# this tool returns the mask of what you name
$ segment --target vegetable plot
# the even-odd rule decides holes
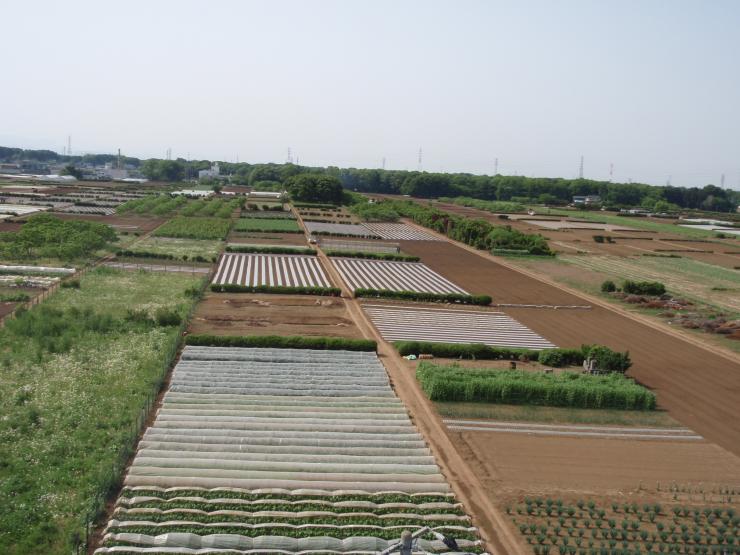
[[[401,262],[352,258],[333,257],[332,262],[351,289],[369,289],[399,291],[425,292],[441,294],[450,293],[467,294],[467,292],[421,263],[415,262]]]
[[[300,552],[379,552],[398,539],[403,529],[416,530],[425,526],[456,538],[461,551],[480,553],[482,549],[475,529],[455,499],[425,444],[390,387],[387,375],[375,353],[258,348],[187,347],[179,362],[154,424],[145,432],[98,554],[161,548],[170,553],[192,553],[192,549]],[[451,552],[442,541],[423,539],[419,546],[429,552]]]
[[[371,231],[384,239],[399,240],[413,240],[436,241],[440,240],[435,236],[402,223],[366,223],[362,224]]]
[[[248,286],[310,287],[321,287],[330,288],[331,284],[316,256],[292,255],[286,255],[238,254],[226,253],[221,258],[213,283],[220,285],[226,284]]]

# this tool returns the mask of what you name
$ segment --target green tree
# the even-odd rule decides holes
[[[61,172],[61,175],[69,175],[74,177],[77,179],[82,180],[83,174],[81,170],[77,168],[72,164],[67,164]]]
[[[284,184],[291,197],[295,200],[311,202],[320,202],[340,204],[343,199],[343,188],[339,179],[333,176],[315,173],[303,173],[287,179]]]

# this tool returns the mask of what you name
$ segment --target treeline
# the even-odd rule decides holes
[[[425,198],[468,196],[477,199],[525,203],[568,204],[575,195],[599,195],[604,205],[612,208],[629,207],[642,207],[650,210],[669,211],[680,208],[724,212],[733,212],[740,203],[740,192],[709,185],[698,187],[653,186],[639,183],[616,183],[586,179],[574,179],[495,175],[475,175],[467,173],[436,173],[394,170],[299,166],[295,164],[256,164],[219,162],[222,174],[231,176],[231,182],[251,186],[261,190],[277,190],[291,177],[306,173],[323,174],[338,178],[344,188],[353,191],[371,193],[402,194]],[[178,181],[197,177],[199,170],[211,168],[211,160],[169,160],[155,159],[141,160],[127,156],[124,162],[138,167],[149,180]],[[113,162],[118,158],[114,155],[63,156],[48,150],[29,150],[0,147],[0,162],[15,162],[25,160],[72,163],[85,162],[101,163]]]
[[[447,213],[438,209],[421,205],[412,201],[386,201],[382,204],[387,205],[398,214],[411,219],[418,224],[443,234],[454,240],[460,241],[476,248],[492,251],[496,249],[505,249],[535,255],[553,255],[544,236],[537,234],[527,234],[514,229],[507,225],[495,226],[483,219],[472,219]]]

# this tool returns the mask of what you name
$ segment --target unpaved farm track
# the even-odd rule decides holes
[[[713,352],[709,349],[652,326],[643,319],[629,316],[625,311],[609,307],[599,300],[586,295],[576,295],[555,284],[533,277],[526,271],[498,262],[486,253],[478,253],[449,241],[437,242],[404,241],[401,248],[410,254],[420,256],[425,264],[474,294],[490,294],[496,303],[534,303],[566,305],[593,304],[593,310],[569,310],[503,309],[510,315],[557,345],[563,347],[577,347],[584,343],[600,343],[619,350],[628,350],[635,364],[629,374],[655,391],[660,405],[669,411],[678,420],[703,436],[736,454],[740,454],[740,358]]]

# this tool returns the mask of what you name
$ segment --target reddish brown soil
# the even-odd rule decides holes
[[[578,492],[612,493],[637,489],[641,483],[654,488],[658,481],[666,486],[673,482],[680,484],[702,484],[706,487],[740,484],[740,458],[706,441],[627,440],[615,439],[533,436],[522,434],[487,432],[447,432],[492,494],[495,487],[536,491],[559,489]]]
[[[349,315],[344,300],[340,298],[293,295],[278,295],[264,294],[254,295],[219,293],[208,293],[205,298],[198,306],[191,323],[190,333],[197,334],[236,335],[328,336],[333,337],[362,338],[363,336]]]
[[[83,214],[73,214],[55,213],[54,216],[64,220],[77,220],[97,222],[103,223],[111,226],[123,232],[137,233],[147,233],[155,229],[165,222],[165,218],[126,216],[111,215],[111,216]]]
[[[676,419],[734,453],[740,454],[740,420],[737,408],[740,404],[740,364],[680,338],[669,334],[617,311],[596,305],[590,310],[504,309],[509,314],[559,346],[576,347],[584,343],[600,343],[619,350],[629,350],[634,365],[629,374],[657,392],[660,405],[668,410]],[[497,303],[568,305],[595,304],[590,299],[575,295],[450,243],[405,241],[402,247],[405,251],[422,257],[422,261],[433,269],[472,293],[491,294]]]
[[[15,232],[19,231],[22,225],[21,223],[12,222],[0,220],[0,232]]]

